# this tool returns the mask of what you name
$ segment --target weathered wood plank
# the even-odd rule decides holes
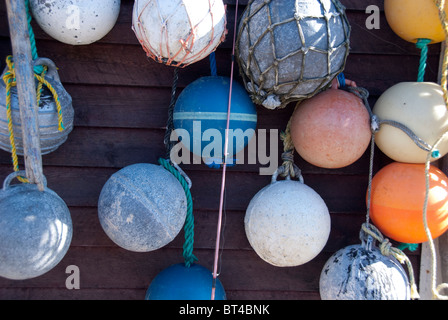
[[[62,167],[44,166],[44,174],[48,181],[48,187],[53,190],[70,206],[97,206],[98,198],[104,184],[117,169],[113,168]],[[331,212],[359,213],[365,211],[365,193],[367,189],[367,175],[321,175],[311,174],[304,176],[305,183],[316,191],[323,198]],[[257,192],[270,183],[270,176],[261,176],[257,173],[233,172],[229,171],[227,176],[226,199],[226,210],[233,210],[244,211],[252,198]],[[191,190],[195,207],[200,210],[207,210],[216,211],[219,203],[221,172],[217,171],[192,171],[186,172],[194,183]],[[6,177],[12,170],[11,166],[0,165],[0,177]]]
[[[103,230],[100,224],[96,207],[69,207],[75,231],[77,230],[73,237],[71,245],[75,247],[117,247]],[[359,232],[361,225],[365,220],[365,214],[361,213],[331,213],[331,230],[330,237],[327,244],[323,250],[326,252],[334,252],[347,245],[359,243]],[[222,248],[226,250],[252,250],[245,233],[244,226],[244,221],[245,211],[234,211],[226,210],[224,213]],[[194,243],[194,249],[214,249],[216,237],[216,226],[218,217],[216,211],[206,211],[194,209],[195,232]],[[182,249],[184,242],[184,233],[182,230],[177,237],[165,247],[171,248]]]

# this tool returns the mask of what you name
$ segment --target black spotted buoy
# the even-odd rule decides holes
[[[72,237],[72,221],[67,205],[54,191],[46,187],[46,180],[44,190],[40,191],[35,184],[24,183],[10,185],[11,181],[19,175],[25,176],[25,171],[19,171],[11,174],[5,179],[3,188],[0,192],[0,276],[14,280],[23,280],[37,277],[49,271],[59,263],[68,251]]]
[[[410,286],[406,273],[398,261],[394,258],[383,255],[379,249],[369,240],[360,244],[348,246],[338,251],[331,256],[324,266],[320,276],[319,288],[322,300],[410,300]]]
[[[187,202],[184,189],[178,180],[168,171],[161,166],[152,164],[141,163],[128,166],[113,174],[105,184],[100,194],[98,205],[98,215],[102,227],[111,240],[124,249],[137,252],[147,252],[161,248],[173,240],[180,231],[184,224],[187,210]]]

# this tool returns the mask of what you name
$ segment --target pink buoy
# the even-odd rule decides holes
[[[291,135],[295,149],[304,160],[316,166],[326,168],[339,168],[347,166],[358,160],[364,153],[370,143],[371,135],[369,113],[360,98],[351,93],[337,89],[329,89],[309,99],[299,103],[292,116],[290,125]]]

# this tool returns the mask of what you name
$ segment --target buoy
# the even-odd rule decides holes
[[[309,98],[330,85],[333,78],[343,71],[349,51],[350,26],[345,13],[345,9],[338,0],[318,0],[312,1],[306,0],[286,1],[274,0],[270,1],[258,0],[250,0],[240,20],[236,45],[236,55],[246,88],[255,103],[270,109],[283,108],[290,102]]]
[[[178,180],[169,172],[160,166],[151,164],[141,163],[128,166],[113,174],[104,185],[101,191],[98,204],[98,210],[99,220],[103,229],[110,239],[119,246],[130,251],[145,252],[156,250],[171,242],[179,233],[185,222],[187,207],[187,202],[184,190]]]
[[[230,79],[226,77],[214,76],[207,76],[198,79],[187,86],[180,94],[176,102],[173,113],[173,120],[175,131],[181,139],[184,146],[193,153],[206,159],[214,158],[223,159],[224,153],[225,139],[229,98]],[[244,88],[234,80],[232,86],[231,109],[228,135],[229,141],[228,156],[232,157],[242,150],[254,135],[257,122],[256,108]]]
[[[403,82],[394,85],[385,91],[378,99],[372,111],[377,116],[380,121],[392,121],[403,125],[412,132],[415,137],[413,138],[406,133],[403,129],[390,124],[381,124],[379,130],[375,135],[375,141],[380,150],[392,159],[399,162],[414,163],[425,163],[428,151],[418,146],[415,141],[416,137],[428,145],[427,149],[434,145],[444,132],[448,131],[448,110],[444,101],[442,88],[438,84],[429,82]],[[438,153],[434,154],[431,160],[436,160],[444,156],[448,151],[448,136],[438,143]]]
[[[307,263],[318,255],[325,246],[329,236],[331,223],[328,209],[323,199],[311,188],[300,181],[290,180],[277,181],[273,179],[272,183],[262,189],[252,198],[246,211],[244,223],[246,235],[250,244],[257,254],[265,261],[275,266],[282,267],[297,266]]]
[[[146,293],[145,300],[210,300],[212,291],[213,279],[212,273],[206,268],[198,264],[193,264],[187,267],[182,263],[171,266],[165,269],[156,276],[148,288]],[[215,300],[226,300],[226,295],[220,279],[216,279],[216,283]]]
[[[56,0],[50,1],[30,0],[30,6],[31,12],[37,23],[48,35],[57,40],[66,44],[75,45],[87,45],[99,40],[109,33],[116,23],[120,10],[120,0],[104,0],[100,1],[94,0]]]
[[[384,0],[384,8],[387,21],[392,30],[401,38],[407,41],[415,43],[420,39],[429,39],[433,43],[442,42],[445,38],[445,34],[442,25],[440,21],[438,9],[433,0]],[[445,3],[445,14],[448,14],[448,3]]]
[[[63,144],[67,139],[69,134],[73,129],[74,111],[72,104],[72,99],[63,86],[58,75],[57,68],[53,61],[47,58],[39,58],[34,61],[34,65],[44,65],[48,67],[48,71],[43,78],[51,87],[52,92],[48,86],[43,83],[38,108],[38,118],[41,154],[47,154],[53,152]],[[19,105],[17,90],[17,86],[10,86],[10,102],[11,118],[16,150],[18,155],[23,155],[24,143],[22,137],[22,128]],[[8,107],[6,97],[8,94],[6,85],[4,81],[0,81],[0,148],[11,153],[10,128],[7,113]],[[8,64],[2,74],[2,78],[8,73],[13,76]],[[60,106],[59,111],[54,94],[55,92]],[[36,87],[40,81],[36,80]]]
[[[28,183],[10,184],[15,177],[27,175],[24,171],[18,171],[9,175],[4,181],[3,188],[0,193],[0,276],[14,280],[22,280],[34,278],[43,275],[55,267],[62,259],[68,251],[72,237],[72,222],[69,210],[66,204],[55,192],[48,188],[44,180],[44,191],[39,191],[37,185]]]
[[[355,162],[363,155],[371,140],[370,119],[369,113],[360,98],[349,92],[338,89],[328,89],[307,100],[299,102],[292,116],[290,128],[294,146],[300,156],[308,162],[316,166],[326,168],[339,168],[347,166]]]
[[[372,179],[371,188],[371,200],[370,215],[373,222],[383,234],[390,238],[403,243],[420,243],[428,241],[425,231],[423,219],[423,210],[426,191],[425,174],[425,165],[394,162],[380,169]],[[430,166],[429,175],[429,189],[427,211],[427,222],[433,240],[444,233],[448,228],[448,179],[444,173],[434,166]]]
[[[222,0],[182,0],[166,1],[136,0],[133,7],[132,28],[137,38],[148,56],[157,62],[175,66],[186,66],[203,59],[213,52],[224,39],[226,32],[226,12]]]
[[[391,256],[386,256],[382,254],[375,244],[370,241],[361,244],[351,245],[339,250],[330,257],[325,264],[321,272],[319,283],[319,291],[322,300],[410,300],[410,287],[408,278],[405,271],[397,260]]]

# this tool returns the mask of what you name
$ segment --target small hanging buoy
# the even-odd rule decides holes
[[[134,3],[132,19],[132,28],[137,38],[148,56],[156,62],[179,67],[183,67],[203,59],[213,52],[224,39],[226,32],[226,12],[222,0],[184,0],[166,1],[136,0]]]
[[[104,0],[100,1],[94,0],[56,0],[50,1],[30,0],[30,6],[31,12],[37,23],[45,32],[53,38],[63,43],[73,45],[87,45],[99,40],[111,31],[117,21],[120,10],[120,0]]]
[[[9,175],[5,180],[0,195],[0,276],[14,280],[23,280],[37,277],[44,274],[54,268],[62,259],[68,251],[72,237],[72,222],[69,210],[64,201],[53,191],[46,186],[46,181],[44,181],[44,191],[39,191],[37,185],[28,183],[16,184],[11,184],[12,180],[17,177],[26,175],[25,171],[18,171]]]
[[[375,143],[383,153],[395,161],[409,163],[425,163],[428,152],[434,144],[448,129],[448,110],[445,104],[442,87],[436,83],[426,82],[403,82],[395,85],[386,90],[378,99],[372,111],[377,117],[380,122],[384,122],[375,135]],[[439,159],[448,153],[448,136],[438,143],[437,152],[433,154],[432,161]]]
[[[72,99],[61,83],[57,70],[57,67],[53,61],[47,58],[37,58],[34,62],[34,66],[44,66],[48,68],[45,75],[35,75],[35,81],[37,90],[36,94],[39,98],[38,109],[38,118],[41,154],[47,154],[53,152],[65,142],[73,128],[74,116],[74,110],[72,104]],[[17,90],[12,80],[14,77],[14,67],[12,55],[7,58],[7,65],[2,74],[2,80],[0,80],[0,148],[11,153],[11,144],[10,135],[13,134],[15,142],[14,146],[18,155],[23,155],[23,149],[22,128]],[[41,84],[41,90],[39,90],[39,84]]]
[[[393,256],[384,256],[375,244],[372,238],[368,238],[360,244],[352,245],[346,247],[336,252],[328,259],[323,268],[320,276],[319,285],[320,296],[322,300],[410,300],[411,296],[409,281],[405,271],[400,264]]]
[[[193,264],[189,267],[186,267],[184,263],[179,263],[171,266],[165,269],[156,276],[148,288],[146,293],[145,300],[210,300],[214,280],[211,272],[206,268],[198,264]],[[220,279],[215,279],[215,300],[226,300],[226,295]]]
[[[326,168],[339,168],[347,166],[355,162],[364,154],[371,140],[370,119],[369,113],[361,99],[353,94],[341,89],[328,89],[307,100],[299,102],[291,118],[291,137],[298,154],[306,161],[316,166]]]
[[[156,250],[171,242],[179,233],[185,222],[187,207],[187,202],[184,190],[178,180],[169,172],[161,166],[151,164],[141,163],[128,166],[113,174],[104,185],[101,191],[98,203],[98,212],[99,220],[103,229],[110,239],[119,246],[130,251],[145,252]]]
[[[350,27],[343,5],[337,0],[306,0],[286,1],[274,0],[270,1],[258,0],[250,0],[240,20],[236,45],[236,55],[246,88],[255,103],[270,109],[283,108],[290,102],[309,98],[330,85],[332,80],[344,69],[349,50]]]
[[[443,41],[445,38],[445,34],[439,18],[439,12],[434,0],[384,0],[384,9],[387,21],[392,30],[401,38],[409,42],[415,43],[420,39],[427,39],[431,40],[430,43],[437,43]],[[448,3],[445,3],[444,11],[448,16]]]
[[[180,94],[174,107],[173,120],[175,130],[182,139],[183,145],[194,154],[204,158],[206,162],[210,159],[215,159],[215,163],[221,163],[226,156],[224,155],[225,147],[225,138],[227,126],[227,116],[229,100],[230,81],[229,77],[207,76],[198,79],[187,86]],[[232,86],[231,109],[229,127],[229,145],[227,157],[232,158],[246,146],[255,133],[257,118],[256,108],[244,88],[233,80]],[[184,136],[183,129],[188,134]]]
[[[403,243],[420,243],[428,241],[424,226],[422,210],[423,210],[426,190],[425,175],[425,165],[394,162],[380,169],[372,179],[371,188],[371,200],[370,215],[373,222],[387,237]],[[437,238],[448,229],[448,179],[444,173],[434,166],[430,166],[429,173],[429,189],[427,209],[427,223],[433,239]]]
[[[308,262],[317,256],[325,246],[330,235],[331,221],[329,211],[324,201],[317,192],[302,182],[288,179],[279,181],[276,180],[276,174],[274,174],[271,184],[263,188],[252,198],[246,211],[244,222],[246,235],[250,244],[257,254],[265,261],[275,266],[282,267],[297,266]]]

